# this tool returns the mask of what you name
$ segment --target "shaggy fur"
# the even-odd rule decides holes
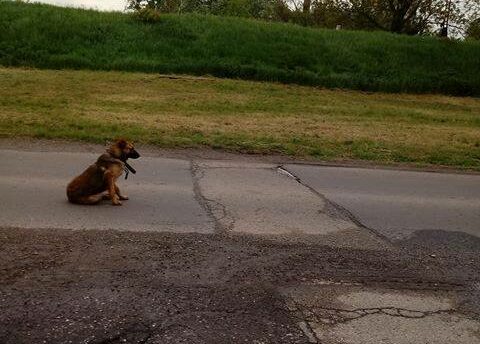
[[[134,148],[133,144],[123,139],[119,139],[108,148],[106,152],[99,157],[95,163],[91,165],[80,175],[74,178],[67,186],[67,195],[69,202],[77,204],[86,204],[91,205],[99,203],[103,199],[111,199],[113,205],[121,205],[121,200],[128,200],[127,196],[121,194],[120,190],[116,184],[116,180],[121,176],[125,167],[126,160],[130,158],[135,159],[141,156]]]

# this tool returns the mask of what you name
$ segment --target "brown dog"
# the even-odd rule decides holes
[[[123,139],[119,139],[108,148],[106,152],[99,157],[96,162],[88,167],[83,173],[72,180],[67,187],[67,195],[68,199],[71,203],[82,204],[97,204],[103,199],[111,199],[113,205],[121,205],[120,200],[126,200],[129,198],[121,194],[120,190],[115,182],[122,175],[127,159],[136,159],[140,157],[139,153],[135,150],[133,144]]]

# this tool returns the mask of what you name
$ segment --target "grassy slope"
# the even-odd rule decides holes
[[[331,91],[299,86],[219,79],[170,79],[151,74],[112,72],[25,70],[0,68],[0,136],[22,136],[72,139],[99,142],[118,136],[125,136],[141,142],[150,143],[165,147],[190,147],[207,146],[246,152],[277,153],[326,159],[365,159],[384,163],[399,162],[411,162],[421,164],[439,164],[480,169],[480,99],[425,95],[398,95],[378,93],[370,94],[354,91]]]
[[[0,0],[0,64],[7,66],[30,66],[59,69],[70,68],[192,74],[293,83],[386,92],[420,92],[465,95],[480,95],[480,42],[451,42],[428,38],[400,36],[386,33],[351,32],[309,29],[296,26],[241,19],[194,15],[163,15],[161,22],[153,25],[136,22],[129,15],[52,7],[47,5],[6,2]]]

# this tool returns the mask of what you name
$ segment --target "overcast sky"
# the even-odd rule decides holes
[[[72,6],[79,7],[92,8],[100,10],[119,11],[125,10],[126,0],[35,0],[32,2],[38,2],[51,4],[63,6]]]

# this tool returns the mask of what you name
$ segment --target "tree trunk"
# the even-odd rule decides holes
[[[312,0],[304,0],[303,5],[303,13],[310,13],[311,1]]]
[[[397,12],[396,11],[393,15],[391,25],[391,27],[390,31],[393,32],[398,33],[402,33],[405,26],[405,19],[403,13]]]

